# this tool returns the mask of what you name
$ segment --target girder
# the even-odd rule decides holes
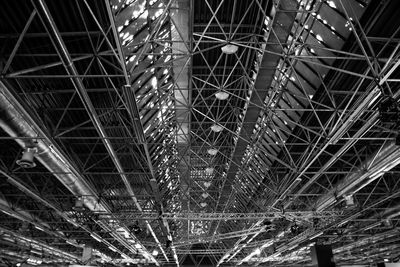
[[[254,0],[250,1],[230,0],[85,0],[81,1],[16,0],[5,2],[0,9],[0,151],[6,151],[0,155],[0,265],[33,264],[118,266],[152,264],[171,266],[310,266],[310,245],[332,243],[337,264],[366,265],[387,259],[394,261],[399,258],[400,197],[399,162],[399,109],[400,21],[396,12],[400,7],[397,1],[345,0]],[[82,263],[82,252],[94,247],[91,260]]]
[[[238,213],[220,212],[204,213],[206,212],[199,213],[189,212],[167,213],[157,214],[159,213],[145,212],[138,213],[127,211],[117,213],[112,213],[123,220],[130,221],[134,219],[139,220],[156,220],[162,218],[169,220],[208,220],[212,221],[217,220],[217,221],[224,220],[264,220],[262,219],[271,220],[281,218],[285,218],[293,220],[309,220],[315,218],[335,218],[341,216],[341,211],[323,211],[319,212],[311,211],[282,211],[255,213]],[[101,213],[97,213],[102,217],[106,218],[109,215]]]

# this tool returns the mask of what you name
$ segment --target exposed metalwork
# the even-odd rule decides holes
[[[0,173],[0,266],[14,266],[18,264],[63,266],[71,264],[110,266],[141,265],[175,266],[311,266],[310,247],[314,244],[332,244],[337,264],[369,265],[383,260],[398,261],[400,257],[398,233],[400,218],[399,142],[400,22],[396,11],[400,9],[399,1],[343,0],[220,0],[75,0],[69,1],[15,0],[3,2],[0,11]]]

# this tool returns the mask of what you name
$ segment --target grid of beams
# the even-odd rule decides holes
[[[217,266],[267,264],[279,266],[310,264],[309,250],[313,244],[333,244],[337,262],[363,264],[399,257],[398,244],[400,184],[399,178],[400,149],[397,143],[398,119],[387,120],[382,112],[384,103],[399,98],[400,23],[396,16],[397,1],[339,0],[320,1],[302,0],[221,0],[188,0],[64,1],[58,4],[46,0],[18,1],[4,5],[0,12],[0,150],[9,152],[0,157],[0,243],[4,251],[0,257],[0,266],[24,262],[31,264],[87,263],[82,256],[92,247],[92,263],[100,265],[140,264],[207,265]],[[35,169],[23,168],[16,163],[23,151],[34,151]]]

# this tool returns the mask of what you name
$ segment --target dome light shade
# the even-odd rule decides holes
[[[203,199],[204,198],[206,198],[210,195],[209,194],[205,192],[205,193],[202,194]]]
[[[211,175],[213,173],[214,169],[213,167],[207,167],[205,170],[206,174]]]
[[[199,204],[201,205],[200,206],[204,208],[205,207],[207,206],[207,203],[203,202]]]
[[[224,129],[223,128],[222,126],[215,123],[211,126],[211,130],[215,132],[220,132]]]
[[[27,147],[23,152],[22,158],[21,159],[16,161],[17,164],[23,168],[34,168],[36,165],[34,161],[34,155],[36,154],[37,150],[35,147]]]
[[[226,100],[229,96],[229,94],[225,91],[223,90],[219,90],[215,95],[217,99],[222,100]]]
[[[233,54],[237,52],[238,48],[239,47],[233,44],[227,44],[222,47],[221,48],[222,52],[226,54]]]
[[[210,187],[211,183],[212,182],[204,182],[204,186],[207,188]]]
[[[73,208],[73,210],[78,211],[83,211],[85,210],[84,205],[83,199],[80,196],[77,200],[76,198],[75,205]]]
[[[345,197],[344,195],[345,204],[346,202],[346,207],[351,207],[355,206],[355,201],[353,195],[346,195]]]
[[[207,153],[213,156],[214,156],[218,153],[218,149],[214,148],[209,148],[207,151]]]

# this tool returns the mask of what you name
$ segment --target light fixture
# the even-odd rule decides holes
[[[233,44],[228,43],[228,44],[225,45],[221,47],[222,52],[226,54],[233,54],[237,52],[238,48],[239,47]]]
[[[160,253],[156,250],[153,250],[152,255],[154,256],[156,256]]]
[[[346,195],[348,196],[344,196],[345,204],[346,202],[346,207],[351,207],[355,206],[355,203],[353,195]]]
[[[214,170],[214,168],[212,167],[207,167],[205,170],[206,174],[211,175],[213,174]]]
[[[73,210],[82,212],[83,211],[85,210],[83,201],[82,197],[78,197],[75,202],[75,207],[74,205]]]
[[[214,156],[218,153],[218,149],[211,147],[213,148],[209,148],[207,151],[207,153],[213,156]]]
[[[203,198],[206,198],[210,195],[208,193],[204,192],[202,195]]]
[[[37,148],[35,147],[27,147],[23,152],[22,158],[21,159],[16,161],[16,162],[20,167],[25,168],[34,168],[36,165],[34,161],[34,156],[37,152]]]
[[[212,182],[204,182],[204,186],[207,188],[210,187],[211,183]]]
[[[221,132],[223,129],[224,128],[220,125],[216,123],[215,123],[211,126],[211,130],[215,132]]]
[[[216,93],[215,92],[215,97],[220,100],[226,100],[229,96],[229,95],[225,90],[221,89]]]
[[[205,207],[207,206],[207,203],[203,202],[199,204],[201,205],[200,206],[204,208]]]

